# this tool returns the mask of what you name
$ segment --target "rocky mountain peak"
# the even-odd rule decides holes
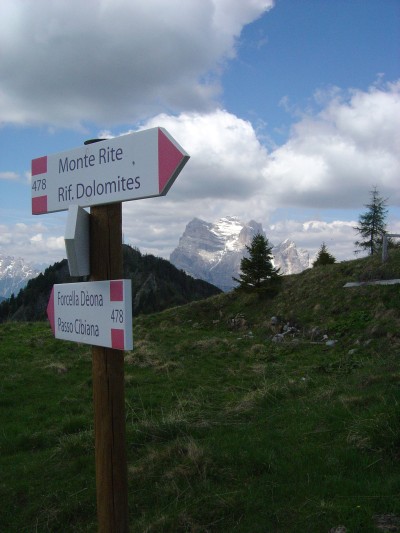
[[[174,265],[194,277],[205,280],[226,291],[231,289],[236,285],[231,277],[239,277],[241,259],[247,252],[246,248],[251,242],[254,236],[259,233],[265,236],[262,224],[253,220],[245,223],[235,216],[226,216],[212,223],[196,218],[188,223],[176,249],[171,253],[170,260]],[[273,248],[274,266],[279,267],[284,274],[290,274],[300,272],[309,266],[308,252],[297,249],[293,241],[287,239]]]
[[[9,298],[12,294],[17,295],[20,289],[24,287],[30,279],[38,275],[39,274],[39,270],[35,268],[33,264],[25,262],[23,259],[5,255],[0,253],[0,297]]]
[[[289,239],[286,239],[278,245],[273,247],[272,251],[273,257],[273,262],[275,267],[280,268],[280,272],[287,275],[299,273],[311,266],[309,252],[306,250],[298,249],[293,241]]]

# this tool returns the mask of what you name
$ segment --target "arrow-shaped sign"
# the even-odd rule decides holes
[[[133,348],[132,326],[131,280],[110,280],[108,281],[62,284],[57,284],[53,286],[47,308],[47,315],[55,338],[121,350],[129,350]]]
[[[31,170],[32,176],[32,214],[42,214],[69,209],[70,205],[88,206],[106,204],[165,195],[190,157],[164,128],[152,128],[146,130],[87,145],[68,151],[40,157],[32,160]]]

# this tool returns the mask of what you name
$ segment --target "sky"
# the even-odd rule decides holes
[[[67,212],[31,215],[31,160],[44,155],[71,150],[82,145],[86,139],[112,137],[157,126],[165,127],[191,157],[166,196],[123,203],[123,242],[168,259],[189,221],[195,217],[211,222],[228,215],[261,222],[271,245],[289,239],[314,255],[324,242],[337,260],[353,259],[357,235],[354,228],[370,199],[370,192],[375,186],[387,204],[387,230],[400,234],[400,0],[150,0],[134,2],[126,0],[0,0],[0,253],[40,264],[51,264],[66,257],[64,238]]]

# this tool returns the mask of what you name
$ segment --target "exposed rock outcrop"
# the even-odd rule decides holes
[[[236,217],[229,216],[220,219],[214,223],[195,218],[188,223],[176,249],[171,253],[170,260],[176,267],[181,269],[193,277],[205,280],[215,285],[225,291],[231,290],[236,284],[232,278],[239,277],[241,259],[247,254],[246,246],[250,245],[254,236],[259,233],[265,236],[262,225],[253,220],[245,224]],[[274,267],[280,268],[280,273],[285,274],[299,273],[310,266],[309,255],[307,251],[297,249],[293,241],[288,239],[272,249]]]

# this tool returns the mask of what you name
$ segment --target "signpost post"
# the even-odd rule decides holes
[[[53,320],[56,336],[66,333],[56,330],[63,327],[63,317],[67,328],[73,330],[69,339],[87,343],[93,338],[101,343],[92,342],[92,363],[95,446],[97,510],[99,533],[124,533],[128,531],[128,497],[125,422],[124,367],[123,349],[130,349],[132,345],[131,305],[127,280],[123,280],[122,239],[122,201],[165,195],[190,157],[162,127],[147,130],[99,142],[86,142],[85,146],[71,151],[32,159],[32,214],[42,214],[68,209],[72,205],[84,207],[91,206],[90,214],[89,247],[90,283],[76,284],[78,300],[72,295],[75,288],[55,286],[49,304],[48,311]],[[74,301],[79,303],[83,315],[70,319],[66,308]],[[123,327],[112,327],[112,310],[124,313]],[[92,303],[93,312],[103,316],[89,322],[85,308]],[[102,331],[107,338],[99,340],[94,326],[98,326],[100,336],[100,322]],[[83,246],[68,242],[74,251]],[[101,293],[103,306],[93,304],[100,301]],[[106,310],[105,300],[111,306]]]
[[[124,357],[122,351],[100,346],[92,346],[92,369],[94,416],[96,480],[96,487],[98,526],[99,533],[128,533],[128,495],[125,418],[124,369]],[[123,273],[122,250],[122,207],[121,202],[103,206],[91,207],[90,240],[91,281],[97,281],[122,278]]]

